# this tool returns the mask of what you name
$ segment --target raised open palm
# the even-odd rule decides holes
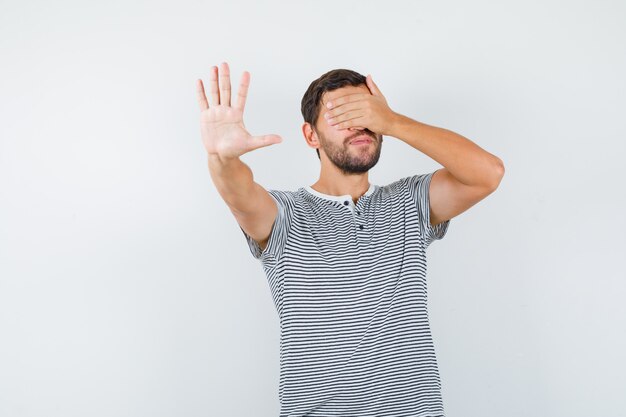
[[[217,155],[221,160],[236,158],[252,150],[282,142],[282,138],[278,135],[273,134],[257,136],[252,136],[246,129],[243,122],[243,114],[251,75],[245,70],[242,75],[236,104],[231,107],[231,96],[230,71],[227,63],[223,61],[219,73],[219,89],[218,85],[218,69],[215,65],[211,68],[210,83],[211,107],[209,105],[202,80],[197,80],[197,90],[198,100],[201,112],[200,119],[202,141],[208,153]]]

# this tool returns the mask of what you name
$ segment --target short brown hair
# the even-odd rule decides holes
[[[319,115],[322,97],[325,92],[332,91],[347,86],[357,86],[362,84],[366,84],[366,77],[359,73],[348,69],[334,69],[325,73],[311,83],[302,98],[301,105],[301,111],[305,122],[310,123],[314,129],[316,121]],[[316,149],[317,154],[320,159],[319,149]]]

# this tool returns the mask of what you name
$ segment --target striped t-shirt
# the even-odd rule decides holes
[[[265,249],[242,230],[254,257],[262,262],[280,321],[280,376],[279,385],[280,417],[318,416],[367,417],[444,417],[440,377],[427,313],[426,249],[432,241],[443,238],[446,233],[450,220],[431,226],[429,218],[429,186],[433,172],[403,178],[385,186],[370,185],[369,190],[354,203],[350,195],[334,196],[323,194],[307,186],[294,191],[267,190],[277,203],[278,213]]]

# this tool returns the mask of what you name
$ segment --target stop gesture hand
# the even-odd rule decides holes
[[[223,161],[234,158],[253,150],[263,147],[282,142],[282,138],[278,135],[273,134],[257,136],[252,136],[246,129],[243,122],[243,115],[251,75],[247,71],[243,72],[235,105],[231,107],[231,96],[230,71],[227,63],[223,61],[219,72],[216,66],[211,67],[210,80],[211,105],[209,105],[202,80],[198,79],[196,83],[199,107],[201,111],[200,118],[201,135],[204,147],[209,154],[217,155]],[[218,72],[219,74],[219,89],[218,86]]]

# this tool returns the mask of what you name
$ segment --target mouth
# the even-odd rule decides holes
[[[350,142],[351,145],[360,145],[372,143],[373,141],[371,137],[363,135],[355,138],[352,140]]]

